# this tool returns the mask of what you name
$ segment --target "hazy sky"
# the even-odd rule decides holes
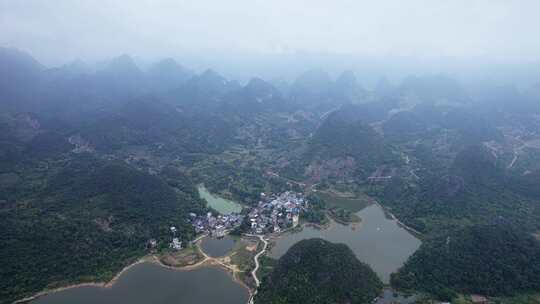
[[[366,56],[453,56],[462,57],[481,56],[503,60],[540,60],[540,0],[453,0],[376,0],[370,1],[350,0],[196,0],[192,1],[168,0],[0,0],[0,45],[24,49],[45,63],[56,64],[79,57],[90,59],[104,58],[126,53],[144,57],[177,56],[185,52],[280,53],[309,52],[342,53]]]

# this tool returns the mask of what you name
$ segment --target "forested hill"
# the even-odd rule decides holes
[[[307,239],[299,242],[292,246],[281,258],[271,274],[264,279],[255,298],[255,302],[259,304],[292,304],[309,303],[316,304],[339,303],[349,303],[353,304],[370,303],[378,296],[382,288],[382,283],[369,266],[359,261],[351,250],[345,244],[336,244],[320,239]]]
[[[496,296],[501,295],[510,295],[525,291],[537,291],[540,287],[540,242],[528,234],[505,223],[473,226],[424,242],[420,248],[390,280],[396,288],[422,290],[435,294],[443,300],[449,300],[458,292],[479,294]]]
[[[391,159],[391,151],[390,146],[386,145],[382,137],[378,134],[368,125],[359,119],[353,120],[349,120],[342,118],[339,111],[329,115],[315,133],[311,140],[309,153],[316,157],[327,159],[351,156],[360,161],[364,160],[368,162],[384,161],[386,158]]]
[[[293,189],[297,191],[319,191],[346,198],[372,196],[404,223],[430,238],[471,226],[500,220],[535,233],[540,230],[540,97],[538,85],[522,90],[488,82],[481,88],[470,87],[446,76],[428,75],[412,77],[394,85],[383,79],[373,90],[366,89],[349,70],[337,77],[320,70],[309,71],[290,82],[255,78],[244,84],[227,78],[212,70],[195,73],[170,59],[159,62],[147,69],[139,67],[127,54],[97,65],[76,62],[57,68],[47,68],[22,51],[0,48],[0,94],[0,228],[3,232],[0,236],[0,298],[8,302],[42,289],[82,280],[109,279],[121,266],[146,253],[143,246],[149,238],[156,238],[165,247],[172,237],[165,227],[174,223],[186,239],[193,235],[183,220],[188,211],[205,212],[193,183],[203,183],[210,191],[247,204],[258,204],[261,192],[277,193]]]
[[[83,125],[73,131],[72,134],[79,135],[93,147],[100,152],[107,153],[113,153],[129,146],[139,145],[154,148],[158,145],[160,150],[165,150],[169,153],[178,155],[185,153],[215,153],[223,151],[233,140],[234,131],[233,126],[222,118],[208,113],[202,113],[194,116],[178,111],[173,105],[167,104],[152,96],[141,96],[112,111],[105,116]]]
[[[540,210],[534,185],[538,182],[533,181],[533,173],[525,175],[515,176],[510,174],[498,166],[495,157],[483,146],[478,145],[469,147],[458,153],[448,168],[441,169],[419,181],[417,185],[413,185],[400,179],[396,179],[386,184],[381,192],[374,192],[387,207],[403,221],[416,229],[425,233],[439,234],[454,229],[475,223],[488,223],[497,218],[503,218],[509,222],[535,232],[540,226]]]
[[[180,238],[188,241],[193,235],[192,227],[184,221],[189,211],[201,212],[203,207],[191,186],[183,185],[188,190],[176,191],[159,178],[131,168],[122,163],[100,160],[83,154],[74,159],[61,161],[50,173],[34,171],[33,181],[29,176],[22,176],[25,183],[34,182],[34,189],[28,192],[25,187],[17,188],[16,195],[12,194],[11,199],[3,203],[0,213],[0,259],[3,265],[0,269],[0,303],[9,303],[47,288],[53,288],[80,281],[108,281],[126,264],[146,253],[145,243],[153,237],[165,246],[170,238],[169,226],[178,226]]]
[[[306,150],[289,168],[297,178],[310,179],[317,182],[326,179],[341,181],[353,179],[357,181],[363,181],[380,166],[400,164],[400,160],[393,151],[392,146],[385,141],[383,137],[370,126],[360,119],[348,117],[346,113],[348,108],[335,111],[328,115],[314,133],[312,137],[308,140]]]

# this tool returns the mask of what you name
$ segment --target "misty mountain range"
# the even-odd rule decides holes
[[[27,54],[17,50],[3,48],[0,52],[0,61],[5,72],[0,83],[2,90],[3,107],[21,110],[41,107],[70,112],[73,107],[82,107],[78,111],[92,110],[96,111],[103,108],[124,103],[140,95],[149,94],[175,105],[191,103],[199,106],[206,105],[216,106],[221,103],[228,103],[226,94],[238,95],[242,86],[237,82],[228,80],[213,70],[208,70],[198,75],[169,58],[156,63],[143,72],[127,54],[113,59],[98,69],[89,67],[80,61],[57,68],[46,68]],[[385,98],[399,98],[410,106],[423,102],[441,103],[448,102],[467,104],[472,102],[496,104],[500,110],[512,110],[516,108],[526,111],[540,94],[540,84],[534,85],[522,92],[510,85],[504,87],[464,88],[455,80],[449,77],[440,75],[436,76],[406,77],[400,85],[394,86],[382,78],[373,91],[366,90],[357,80],[353,72],[345,71],[334,80],[323,70],[310,70],[300,75],[293,83],[264,83],[259,79],[249,80],[244,92],[257,102],[268,96],[253,96],[255,84],[260,87],[262,95],[264,90],[276,90],[291,108],[283,107],[285,111],[297,109],[297,105],[318,107],[321,112],[346,103],[364,103]],[[265,102],[268,103],[280,103],[280,101]]]
[[[168,58],[143,70],[126,54],[96,68],[79,62],[57,68],[47,68],[24,52],[2,48],[0,52],[0,228],[3,232],[0,249],[0,285],[2,304],[43,290],[82,280],[107,280],[129,262],[148,253],[144,244],[153,238],[166,249],[170,226],[175,224],[184,242],[190,242],[197,234],[185,220],[190,212],[207,213],[210,209],[198,194],[196,186],[202,184],[214,193],[221,193],[250,207],[258,204],[261,192],[294,190],[335,195],[370,196],[429,242],[438,243],[448,235],[469,237],[480,225],[503,225],[517,229],[520,236],[540,232],[540,82],[523,90],[511,85],[468,86],[447,75],[410,76],[395,84],[383,77],[372,90],[363,85],[352,70],[345,70],[335,78],[319,68],[306,71],[291,82],[253,78],[243,83],[225,77],[211,68],[199,74]],[[474,293],[461,285],[410,278],[407,273],[398,273],[395,284],[444,296],[447,288]],[[434,270],[413,259],[407,269],[420,274]],[[460,252],[449,255],[462,273],[475,267],[459,260]],[[509,293],[537,286],[515,279]],[[536,276],[511,269],[515,277]],[[324,219],[327,213],[320,211],[310,219]],[[519,240],[519,246],[528,246],[530,239]],[[450,283],[453,271],[443,270]],[[481,286],[485,273],[472,286]],[[457,243],[476,248],[465,239]],[[522,263],[538,265],[533,258]],[[497,294],[497,289],[479,289]],[[490,262],[498,259],[486,255]]]

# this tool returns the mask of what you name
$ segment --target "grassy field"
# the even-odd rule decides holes
[[[361,222],[361,218],[357,215],[356,214],[345,209],[331,209],[328,213],[329,217],[333,220],[341,224],[346,225],[353,223],[359,223]]]
[[[335,192],[327,191],[319,191],[315,194],[320,198],[326,203],[328,208],[342,208],[355,213],[361,210],[367,206],[371,203],[369,197],[365,196],[346,196]]]
[[[232,264],[238,265],[241,270],[244,271],[250,270],[253,266],[254,262],[253,259],[254,255],[258,252],[258,242],[254,240],[239,238],[234,247],[230,256]]]

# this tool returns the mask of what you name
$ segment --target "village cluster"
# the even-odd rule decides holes
[[[261,197],[256,207],[252,207],[241,213],[233,213],[225,215],[215,215],[209,212],[203,215],[198,215],[191,212],[189,220],[193,226],[197,234],[208,234],[214,237],[223,237],[232,230],[242,225],[243,222],[247,221],[247,229],[245,233],[262,235],[267,233],[280,232],[284,229],[298,226],[301,211],[308,209],[308,202],[304,197],[302,193],[288,191],[280,194],[267,195],[261,192]],[[182,249],[182,244],[176,236],[176,228],[171,226],[171,231],[173,238],[170,247],[177,250]]]
[[[256,234],[262,234],[275,232],[279,232],[285,228],[296,227],[299,222],[299,217],[302,210],[307,210],[308,206],[308,202],[301,193],[288,191],[277,195],[267,195],[261,192],[261,199],[256,207],[251,209],[247,215],[250,225],[251,233]]]
[[[206,213],[208,214],[202,216],[198,216],[192,212],[190,215],[190,220],[195,229],[197,234],[203,233],[207,233],[215,237],[221,237],[225,236],[228,232],[237,227],[240,226],[244,218],[244,216],[238,213],[233,213],[226,215],[219,215],[215,216],[210,212]]]

